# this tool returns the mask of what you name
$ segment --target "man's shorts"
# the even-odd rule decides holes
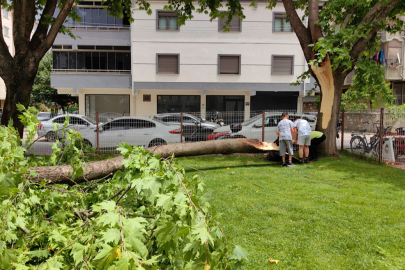
[[[285,156],[286,150],[287,146],[288,148],[288,154],[292,156],[293,154],[293,150],[292,141],[290,140],[280,140],[279,143],[279,152],[281,157],[284,156]]]
[[[304,136],[299,136],[298,139],[298,145],[303,146],[301,145],[310,146],[311,144],[311,135],[306,135]]]

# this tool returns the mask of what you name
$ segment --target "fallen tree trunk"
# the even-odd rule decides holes
[[[228,139],[224,140],[219,140],[180,144],[173,144],[157,146],[146,149],[155,154],[159,154],[163,159],[174,155],[175,157],[217,154],[246,153],[262,153],[265,151],[278,151],[278,146],[274,143],[263,143],[256,139]],[[123,157],[121,156],[106,160],[86,163],[86,169],[83,175],[73,180],[70,176],[74,173],[70,165],[55,166],[35,167],[30,168],[30,171],[36,171],[36,177],[29,176],[28,178],[31,182],[38,183],[44,179],[53,184],[70,184],[72,185],[102,178],[111,174],[118,170],[122,169],[122,165]]]

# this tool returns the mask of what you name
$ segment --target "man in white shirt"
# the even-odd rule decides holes
[[[294,133],[295,137],[295,140],[299,146],[299,164],[309,163],[309,147],[311,144],[311,128],[308,122],[300,117],[301,116],[296,116],[294,122],[295,127],[298,131]],[[298,139],[296,138],[297,134],[298,132]]]
[[[276,129],[276,134],[278,135],[279,139],[279,152],[283,162],[283,167],[291,167],[295,166],[292,162],[293,150],[292,141],[293,137],[292,134],[294,131],[295,126],[293,122],[287,118],[289,118],[288,112],[284,112],[281,117],[282,119],[278,124],[277,128]],[[285,161],[285,154],[288,147],[289,161],[287,164]]]

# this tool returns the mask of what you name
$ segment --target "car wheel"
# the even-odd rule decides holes
[[[155,139],[150,142],[148,147],[158,146],[161,145],[165,145],[167,144],[166,141],[165,141],[162,139]]]
[[[55,132],[51,131],[52,132],[48,132],[45,137],[47,140],[47,141],[51,142],[54,142],[58,139],[57,136]]]
[[[92,146],[91,142],[86,139],[83,140],[85,141],[83,141],[85,145],[87,145],[91,147],[92,147]]]

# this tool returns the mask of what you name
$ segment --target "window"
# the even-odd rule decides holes
[[[178,17],[176,13],[175,12],[165,11],[158,11],[157,14],[157,30],[179,30],[178,23]]]
[[[397,105],[401,105],[405,104],[405,82],[392,82],[393,92],[395,99],[396,97],[395,104]]]
[[[157,74],[179,74],[179,54],[172,55],[162,54],[157,54]]]
[[[54,123],[63,124],[65,121],[65,117],[63,116],[61,117],[59,117],[53,120]]]
[[[72,45],[54,45],[53,44],[52,49],[72,49]]]
[[[241,95],[207,95],[206,98],[207,108],[206,110],[211,112],[216,111],[244,111],[244,108],[245,96]]]
[[[85,107],[86,115],[91,115],[96,113],[94,112],[104,113],[108,113],[112,112],[121,114],[122,115],[129,114],[130,110],[130,95],[116,95],[112,94],[110,95],[85,95]]]
[[[218,58],[218,74],[241,74],[241,56],[239,55],[219,55]]]
[[[67,69],[74,72],[78,70],[93,70],[97,72],[102,72],[107,70],[112,71],[120,71],[129,72],[131,69],[131,56],[129,52],[108,52],[88,51],[84,52],[64,51],[53,51],[53,69],[57,70],[60,69]]]
[[[388,67],[389,66],[397,66],[401,63],[402,59],[402,42],[394,39],[388,43],[388,48],[387,59],[386,59]]]
[[[236,31],[234,32],[239,32],[242,30],[241,26],[241,22],[240,18],[239,18],[235,16],[234,15],[230,23],[230,26],[226,26],[231,32]],[[224,27],[228,18],[223,19],[219,18],[219,27],[218,31],[220,32],[224,31]]]
[[[6,19],[7,18],[9,17],[8,12],[8,10],[7,9],[3,9],[3,15]]]
[[[4,26],[3,29],[3,33],[5,36],[9,36],[9,28]]]
[[[292,56],[272,56],[272,75],[292,75],[294,74],[293,70],[294,66],[294,57]]]
[[[192,96],[196,98],[188,99],[186,98],[190,95],[157,95],[157,113],[169,113],[192,112],[199,112],[201,107],[200,101],[201,95]],[[176,120],[179,121],[180,119]],[[171,99],[168,98],[171,97]]]
[[[273,32],[293,32],[293,30],[289,22],[287,22],[286,14],[280,13],[274,13],[273,16]]]
[[[88,123],[82,119],[81,119],[77,117],[70,117],[69,120],[69,124],[74,125],[88,125]]]

